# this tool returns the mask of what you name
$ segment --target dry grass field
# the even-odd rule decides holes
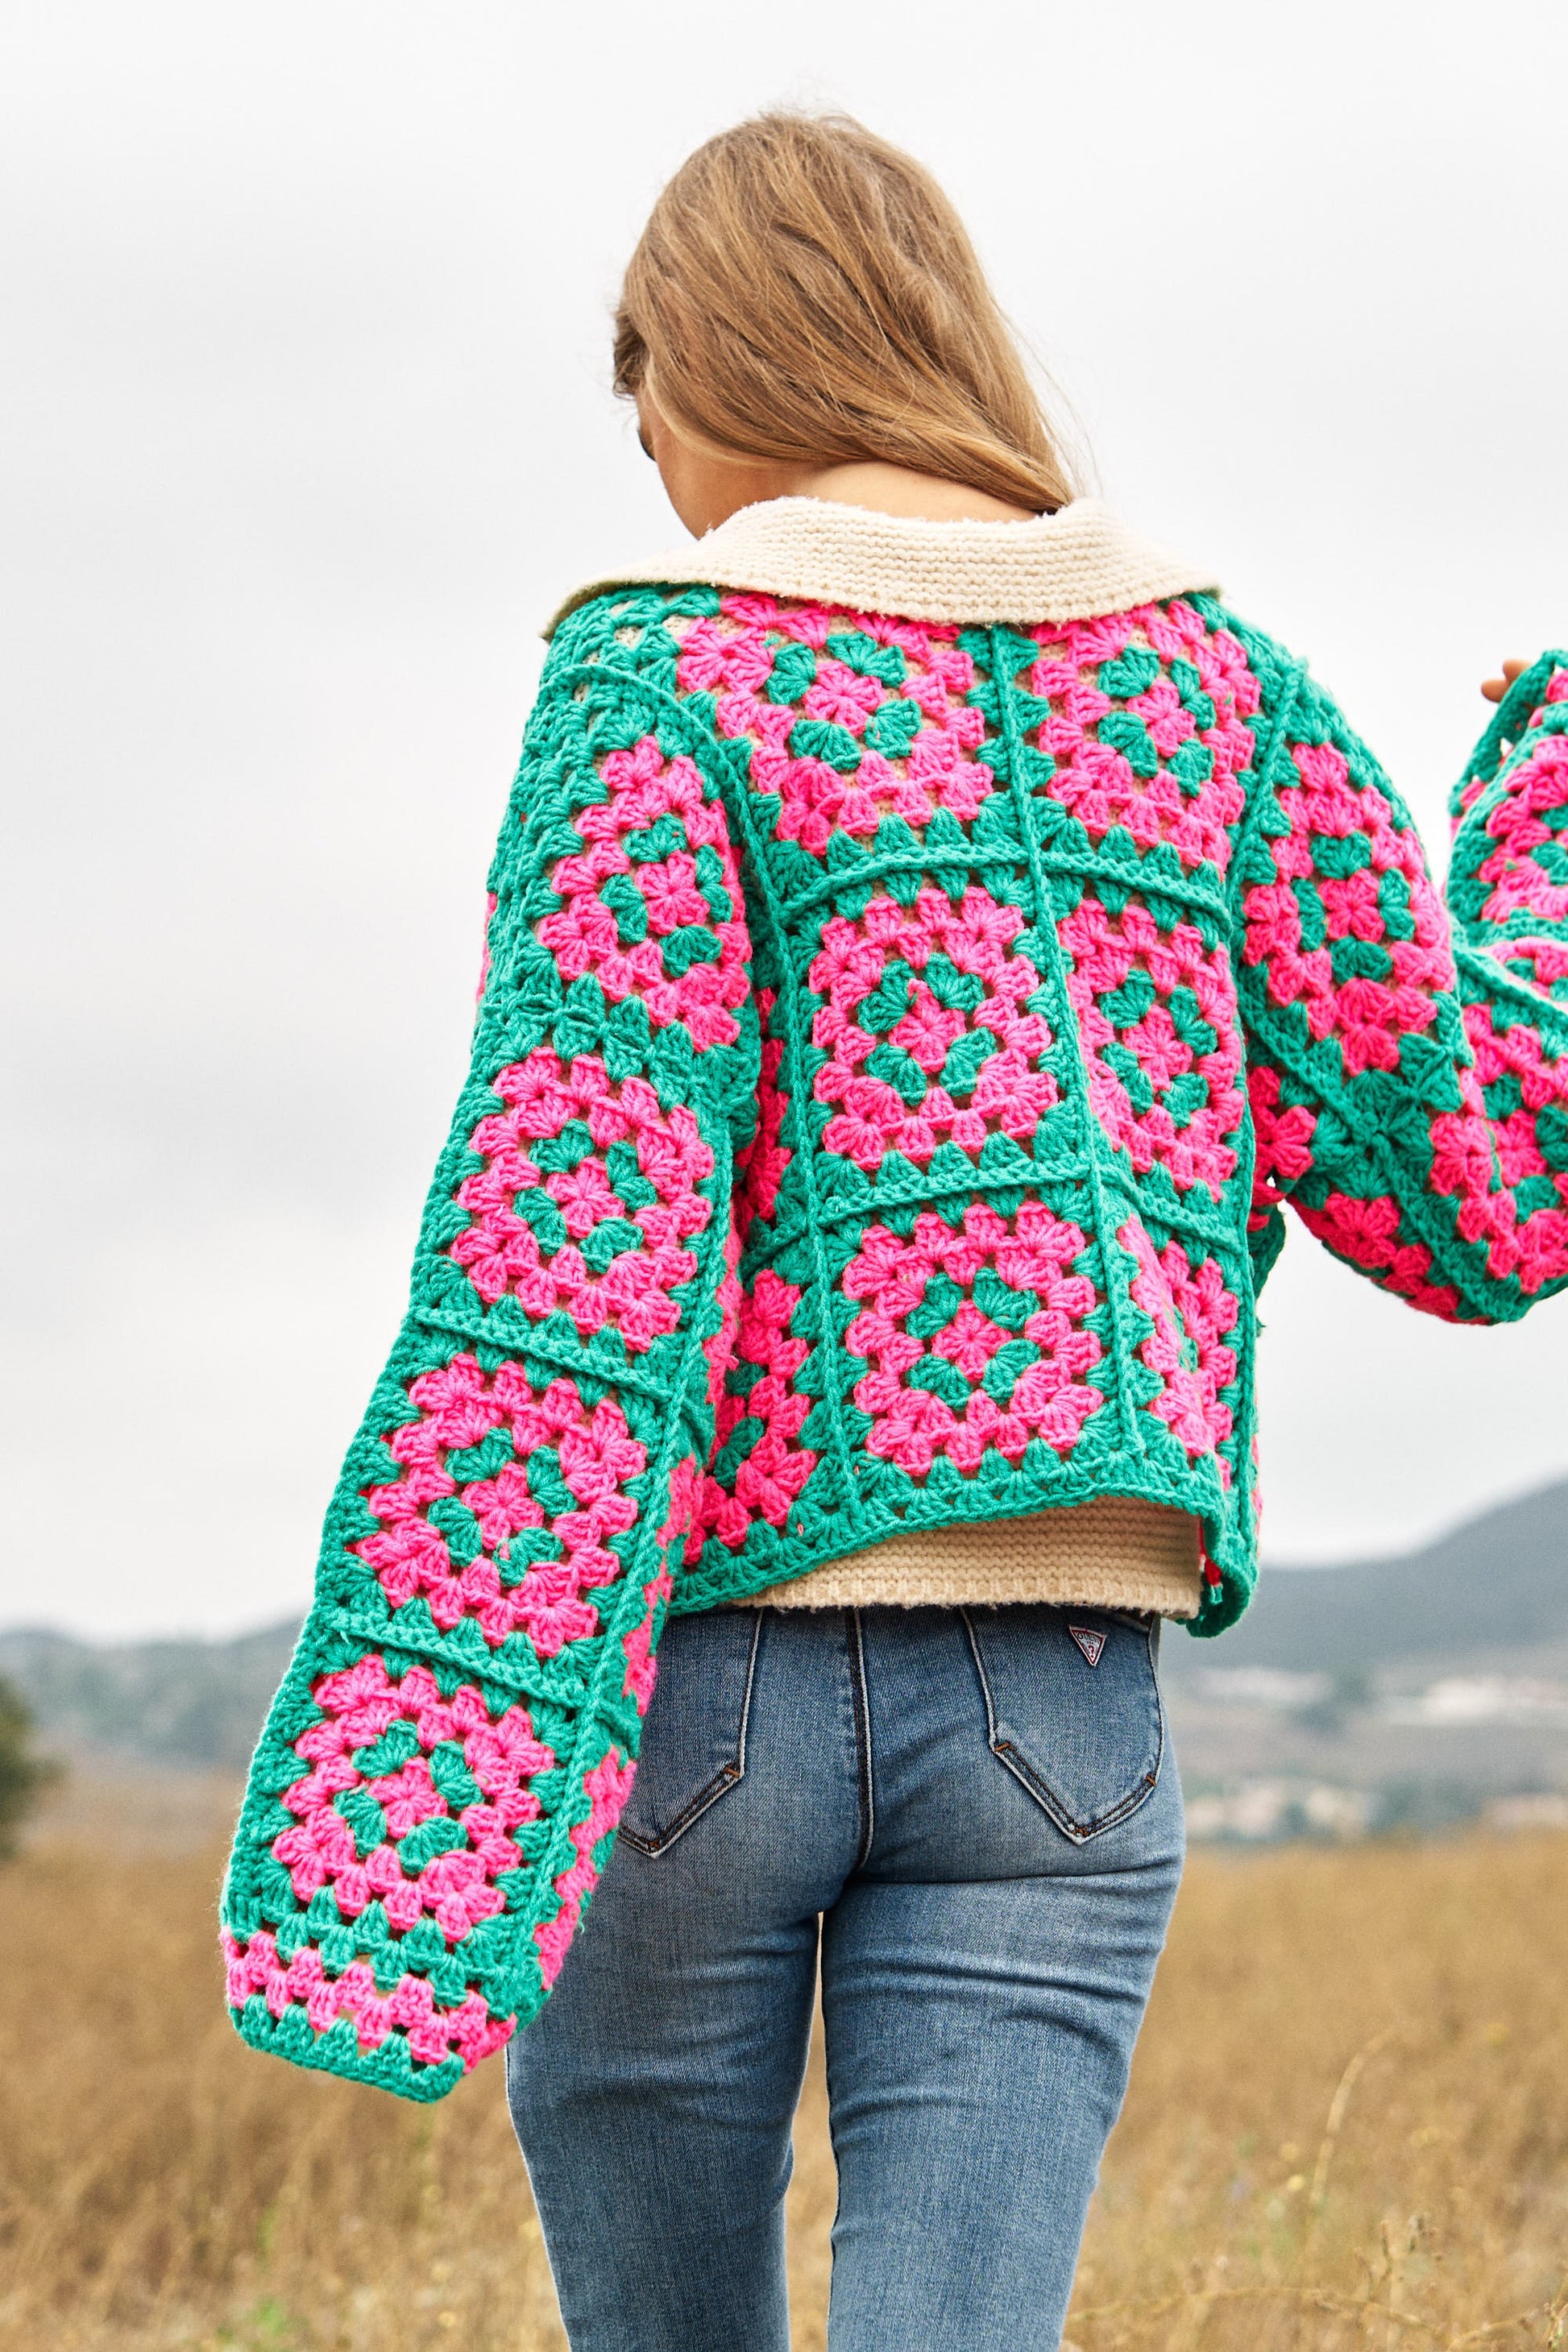
[[[1568,2344],[1568,1836],[1195,1859],[1092,2219],[1068,2338],[1086,2352],[1413,2352]],[[75,1784],[0,1888],[0,2347],[14,2352],[556,2352],[563,2347],[545,2262],[505,2115],[500,2066],[489,2066],[435,2111],[406,2109],[377,2094],[300,2075],[240,2046],[222,2013],[212,1919],[223,1790],[186,1786],[183,1796]],[[822,2346],[833,2188],[817,2066],[801,2116],[792,2209],[796,2347]]]

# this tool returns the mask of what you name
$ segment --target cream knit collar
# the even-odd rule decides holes
[[[702,583],[805,599],[850,609],[952,625],[1081,621],[1215,585],[1210,573],[1131,532],[1100,500],[1081,499],[1027,522],[932,521],[897,517],[798,495],[749,506],[689,545],[599,575],[561,603],[543,631],[547,637],[577,605],[615,588],[644,583]]]

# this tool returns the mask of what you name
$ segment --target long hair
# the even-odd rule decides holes
[[[933,177],[910,157],[847,117],[769,113],[742,123],[697,149],[661,192],[626,273],[615,329],[615,388],[625,396],[647,388],[677,434],[725,455],[802,464],[883,459],[1036,510],[1054,510],[1075,494],[1073,481],[961,219]]]

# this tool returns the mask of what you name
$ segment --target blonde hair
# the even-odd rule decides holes
[[[810,465],[879,458],[1037,510],[1053,510],[1074,495],[1073,481],[961,219],[933,177],[910,157],[847,117],[768,113],[738,125],[697,149],[661,192],[626,271],[615,325],[615,390],[628,398],[646,386],[677,433],[730,456]]]

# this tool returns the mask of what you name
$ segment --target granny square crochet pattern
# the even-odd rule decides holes
[[[1451,1319],[1509,1319],[1568,1281],[1568,655],[1547,655],[1511,689],[1459,783],[1447,912],[1394,788],[1301,666],[1202,593],[1033,625],[936,624],[751,588],[665,583],[595,594],[557,629],[500,841],[471,1070],[424,1215],[408,1314],[329,1509],[314,1607],[257,1753],[223,1902],[232,2013],[254,2045],[417,2099],[437,2098],[543,2001],[603,1867],[633,1774],[664,1614],[738,1599],[912,1528],[1014,1517],[1110,1495],[1142,1496],[1202,1521],[1206,1595],[1194,1631],[1217,1633],[1244,1608],[1255,1577],[1254,1304],[1292,1207],[1335,1254],[1420,1308]]]

